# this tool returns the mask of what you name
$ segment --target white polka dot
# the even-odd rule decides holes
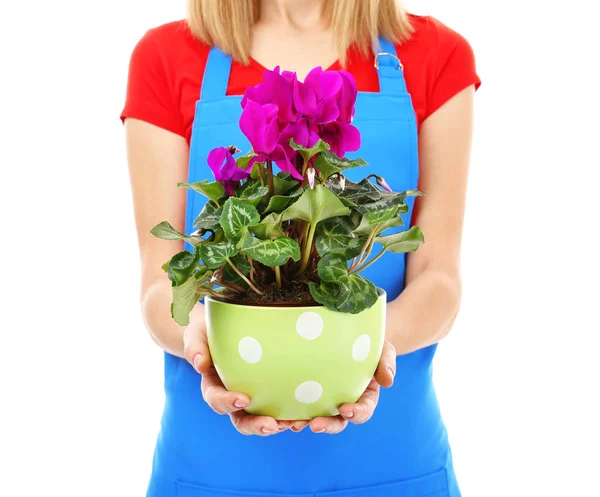
[[[369,336],[365,334],[358,336],[354,344],[352,351],[352,355],[355,361],[359,362],[363,362],[368,356],[370,351],[371,345],[371,341]]]
[[[321,398],[323,392],[323,388],[321,384],[317,382],[313,381],[306,381],[298,386],[295,391],[295,396],[298,401],[304,404],[309,404],[313,403],[317,401]]]
[[[252,364],[258,363],[262,356],[262,349],[260,343],[255,338],[251,337],[245,337],[240,340],[238,347],[239,353],[242,359],[246,362]]]
[[[324,325],[322,317],[317,312],[305,312],[297,318],[296,329],[300,336],[308,340],[313,340],[319,337],[323,330]]]

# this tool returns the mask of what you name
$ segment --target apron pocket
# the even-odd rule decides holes
[[[250,491],[246,491],[226,490],[204,487],[181,481],[176,481],[176,497],[314,497],[315,494],[310,493],[298,494],[285,494]]]
[[[404,480],[383,484],[328,492],[295,494],[288,493],[284,494],[263,492],[224,490],[207,488],[184,482],[177,481],[177,497],[449,497],[447,474],[446,468],[426,476],[408,480]]]
[[[408,480],[404,480],[377,485],[368,486],[329,492],[323,492],[314,494],[315,497],[449,497],[447,475],[446,468],[434,473],[421,477]]]

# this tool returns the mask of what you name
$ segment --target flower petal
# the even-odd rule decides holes
[[[313,116],[317,107],[317,98],[313,89],[306,85],[298,81],[295,80],[293,90],[293,99],[296,110],[303,116]]]
[[[340,93],[339,108],[339,120],[343,122],[350,123],[353,118],[355,110],[355,106],[357,95],[356,81],[352,75],[346,71],[340,71],[340,75],[343,83]]]
[[[208,155],[207,160],[208,165],[217,181],[221,181],[223,177],[222,167],[227,155],[232,156],[227,149],[223,147],[219,147],[210,151]]]

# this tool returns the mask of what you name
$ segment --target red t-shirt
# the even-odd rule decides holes
[[[195,106],[200,94],[200,87],[210,47],[193,37],[184,20],[166,24],[149,30],[137,44],[131,56],[126,101],[120,118],[132,117],[145,121],[185,137],[190,142]],[[481,82],[476,72],[474,54],[466,39],[433,17],[412,15],[409,15],[415,30],[410,40],[396,47],[398,56],[403,64],[408,91],[411,95],[419,124],[458,92],[473,84],[478,88]],[[348,55],[347,70],[356,78],[358,91],[379,91],[379,84],[372,54],[365,58],[352,49]],[[253,59],[247,67],[233,61],[227,91],[227,95],[242,95],[246,88],[261,83],[264,68]],[[336,62],[330,69],[341,69]]]

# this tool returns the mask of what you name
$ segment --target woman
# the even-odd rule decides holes
[[[448,440],[433,390],[431,364],[437,342],[449,332],[460,305],[459,259],[471,136],[473,95],[479,84],[471,48],[464,38],[433,18],[406,14],[395,0],[190,0],[189,21],[174,22],[148,31],[137,45],[131,59],[127,101],[121,117],[126,125],[129,163],[142,265],[142,304],[144,320],[153,339],[165,350],[165,407],[147,496],[155,497],[284,496],[330,495],[340,497],[400,496],[421,497],[459,496]],[[316,65],[335,70],[346,68],[356,79],[359,92],[356,122],[363,136],[361,154],[398,191],[417,187],[428,195],[415,204],[412,221],[424,231],[427,243],[407,258],[398,256],[398,267],[381,268],[379,284],[389,292],[387,342],[373,382],[357,403],[340,406],[340,416],[287,423],[243,412],[252,400],[240,393],[226,391],[211,365],[202,304],[195,306],[189,327],[181,328],[170,318],[171,286],[160,265],[184,246],[151,237],[148,230],[162,219],[178,220],[177,229],[187,231],[185,190],[174,187],[179,181],[197,181],[211,176],[205,163],[208,151],[225,143],[236,132],[241,111],[238,100],[248,86],[260,83],[264,69],[277,66],[297,73],[300,80]],[[369,109],[369,119],[360,120],[360,108]]]

